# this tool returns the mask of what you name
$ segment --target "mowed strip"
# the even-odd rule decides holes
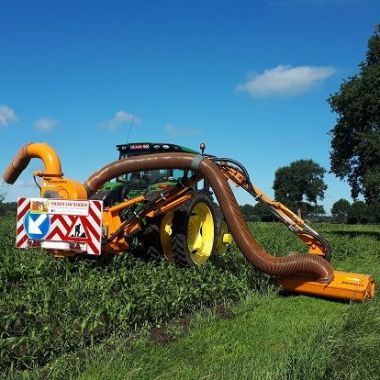
[[[111,353],[80,375],[80,380],[95,379],[228,379],[283,379],[294,373],[297,366],[303,369],[305,377],[311,379],[324,372],[331,353],[328,343],[328,337],[337,334],[343,325],[343,314],[350,305],[300,296],[296,297],[281,297],[274,295],[252,297],[241,305],[233,309],[235,317],[226,319],[215,316],[200,318],[188,335],[175,341],[162,344],[147,343]]]

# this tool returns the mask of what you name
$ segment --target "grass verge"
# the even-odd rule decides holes
[[[232,256],[217,261],[211,270],[218,269],[220,275],[227,273],[231,276],[228,280],[232,286],[235,276],[250,283],[252,287],[239,294],[242,301],[227,308],[228,312],[219,313],[205,308],[206,303],[195,305],[192,310],[202,310],[194,313],[193,318],[186,315],[178,320],[173,319],[161,320],[137,329],[138,334],[122,334],[117,329],[100,343],[84,346],[51,360],[45,367],[23,372],[14,372],[11,376],[34,379],[71,378],[92,379],[191,379],[195,378],[226,379],[250,378],[272,379],[377,379],[380,369],[377,358],[380,354],[380,324],[379,317],[380,305],[378,299],[362,304],[343,303],[300,296],[280,297],[272,291],[268,278],[257,278],[250,267],[245,267],[239,256]],[[317,226],[326,235],[333,246],[335,254],[334,265],[340,270],[373,273],[377,279],[380,275],[379,256],[379,228],[375,226],[332,226]],[[252,227],[261,244],[269,250],[276,253],[298,249],[296,242],[277,225],[256,224]],[[234,299],[225,299],[224,303],[230,304]],[[165,268],[158,269],[165,272]]]

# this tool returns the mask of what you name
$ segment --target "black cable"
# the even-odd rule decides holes
[[[36,175],[33,174],[33,179],[35,183],[41,192],[41,185],[37,182]]]
[[[211,159],[213,160],[211,161],[218,162],[222,162],[231,163],[238,167],[244,175],[248,183],[250,184],[250,177],[248,172],[244,165],[242,164],[238,161],[234,159],[217,157],[215,157]]]

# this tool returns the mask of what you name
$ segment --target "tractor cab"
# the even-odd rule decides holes
[[[117,181],[126,182],[130,183],[131,187],[138,189],[144,189],[155,184],[165,182],[177,182],[183,175],[183,170],[162,169],[160,170],[154,170],[130,173],[118,178]],[[128,157],[149,154],[171,152],[199,153],[195,151],[178,145],[162,143],[132,143],[130,144],[122,144],[116,146],[119,153],[119,159],[123,159]]]
[[[184,171],[177,169],[161,169],[159,170],[152,170],[127,173],[119,177],[112,181],[105,183],[103,187],[91,198],[103,200],[105,206],[110,206],[120,202],[126,199],[134,198],[144,193],[157,191],[168,188],[175,185],[184,175]],[[161,143],[144,143],[139,143],[121,144],[116,146],[119,153],[119,160],[124,159],[128,157],[158,153],[173,152],[193,153],[198,154],[198,152],[185,147],[173,144]]]

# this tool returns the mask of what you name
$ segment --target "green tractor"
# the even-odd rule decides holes
[[[193,188],[194,197],[174,210],[166,213],[159,217],[145,219],[142,231],[133,238],[132,246],[137,255],[148,260],[158,260],[166,258],[182,267],[189,267],[205,263],[214,254],[225,254],[233,240],[219,207],[214,201],[212,192],[207,183],[203,183],[203,189]],[[143,194],[147,202],[152,196],[175,185],[187,175],[184,170],[174,169],[162,169],[128,173],[105,184],[92,198],[102,200],[105,206],[112,206],[126,200],[134,198]],[[199,153],[197,151],[178,145],[163,143],[130,143],[116,146],[119,153],[119,159],[140,155],[169,152]],[[143,204],[137,204],[136,209],[132,210],[128,208],[128,213],[137,211]],[[202,155],[206,145],[201,144]],[[122,216],[127,219],[129,214]]]

